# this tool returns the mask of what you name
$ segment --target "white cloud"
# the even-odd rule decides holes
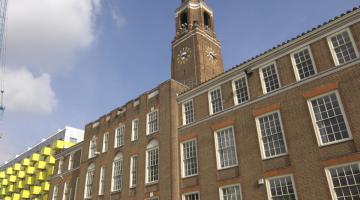
[[[95,36],[95,18],[100,9],[100,0],[10,0],[8,7],[7,36],[7,62],[12,66],[28,66],[33,70],[44,72],[56,72],[70,69],[77,52],[90,46],[94,40]]]
[[[56,107],[57,102],[55,94],[51,88],[50,79],[50,75],[46,74],[42,74],[39,76],[34,76],[31,72],[24,68],[20,69],[12,70],[7,70],[5,74],[4,78],[6,89],[4,99],[5,103],[6,111],[17,113],[25,113],[44,114],[51,113]]]
[[[115,23],[118,28],[121,28],[124,23],[126,22],[125,18],[121,16],[119,12],[115,7],[110,5],[110,12],[113,19]]]

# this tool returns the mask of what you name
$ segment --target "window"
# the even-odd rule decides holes
[[[192,193],[184,194],[182,199],[185,200],[200,200],[200,196],[198,192],[196,192]]]
[[[309,48],[308,47],[292,54],[292,60],[295,72],[295,75],[297,80],[301,80],[316,74],[316,68],[315,68],[311,52]]]
[[[237,156],[235,144],[235,140],[234,136],[233,127],[227,127],[229,128],[222,129],[215,132],[215,142],[217,159],[217,163],[218,169],[228,168],[229,167],[236,166],[237,164]]]
[[[117,191],[121,190],[122,185],[123,169],[123,155],[120,153],[116,155],[113,162],[112,182],[112,191]]]
[[[146,152],[146,183],[153,183],[158,181],[159,179],[159,145],[158,141],[154,140],[153,140],[148,144]]]
[[[295,200],[297,199],[296,194],[295,187],[293,183],[293,179],[292,176],[288,175],[288,176],[279,177],[271,178],[267,180],[266,181],[267,189],[269,200],[286,199],[291,200]]]
[[[209,101],[210,109],[210,114],[214,114],[223,110],[222,98],[221,91],[220,87],[209,92],[209,96],[210,102]]]
[[[346,29],[346,30],[340,32],[335,34],[335,35],[328,37],[328,41],[331,51],[333,57],[336,65],[344,64],[353,60],[357,58],[358,57],[358,53],[351,34],[350,30]]]
[[[86,176],[85,191],[85,198],[88,199],[92,197],[92,188],[95,172],[95,166],[96,165],[92,164],[88,167]]]
[[[138,140],[139,124],[139,119],[136,119],[132,120],[132,130],[131,141],[133,141]]]
[[[57,200],[58,196],[58,185],[55,185],[53,189],[53,193],[52,200]]]
[[[332,92],[322,96],[314,98],[308,101],[309,106],[312,119],[319,145],[324,145],[331,144],[351,139],[351,134],[347,122],[346,117],[342,108],[341,102],[337,92]]]
[[[241,194],[240,185],[233,185],[231,186],[227,186],[220,188],[220,200],[241,200]]]
[[[256,120],[258,132],[262,157],[264,159],[275,157],[283,155],[287,153],[287,149],[283,132],[283,130],[279,112],[274,112],[257,118]]]
[[[194,115],[193,100],[190,100],[184,103],[183,104],[182,110],[183,114],[183,124],[185,125],[193,122],[194,120]]]
[[[63,195],[63,200],[70,200],[70,189],[68,185],[69,184],[65,182],[64,186]]]
[[[326,170],[331,192],[332,198],[333,200],[352,199],[350,200],[356,199],[360,199],[360,174],[359,163],[355,163],[353,164],[349,164],[341,166],[333,167]]]
[[[154,111],[153,111],[147,114],[147,135],[152,134],[158,131],[159,130],[158,123],[158,111],[156,110]]]
[[[69,141],[71,142],[69,143],[77,144],[77,138],[70,137]]]
[[[130,170],[130,188],[136,187],[136,186],[137,180],[136,182],[137,176],[137,156],[133,156],[131,157]]]
[[[197,175],[198,171],[197,154],[197,142],[195,138],[194,140],[188,141],[181,144],[182,160],[182,176],[185,177],[196,175]]]
[[[146,200],[159,200],[159,198],[157,197],[151,197]]]
[[[102,151],[103,153],[108,151],[109,137],[109,133],[105,133],[103,137],[103,142]]]
[[[97,141],[97,138],[94,136],[90,142],[89,149],[89,156],[87,157],[92,158],[96,156],[97,147],[97,143],[96,145]]]
[[[61,174],[63,172],[64,158],[62,157],[59,159],[58,168],[57,174]]]
[[[249,99],[249,92],[248,87],[247,80],[246,76],[244,76],[240,78],[233,81],[233,85],[234,99],[234,104],[237,105],[248,101]]]
[[[115,148],[116,148],[120,147],[124,145],[125,127],[125,125],[120,125],[120,127],[116,129],[115,140]]]
[[[99,187],[99,195],[104,195],[105,189],[105,180],[106,170],[104,166],[102,166],[100,170],[100,174]]]
[[[70,153],[69,159],[68,170],[70,170],[74,168],[74,153],[72,153],[71,155]]]
[[[264,94],[271,92],[280,88],[280,82],[278,76],[277,69],[275,63],[274,63],[262,68],[260,68],[260,74],[263,90]]]
[[[207,28],[211,27],[211,18],[208,12],[205,11],[204,14],[204,24],[206,28]]]

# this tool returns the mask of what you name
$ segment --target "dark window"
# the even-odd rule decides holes
[[[183,12],[181,15],[180,20],[181,18],[181,26],[182,28],[185,27],[187,28],[188,24],[188,13],[187,12]]]
[[[210,18],[211,20],[209,13],[208,12],[204,12],[204,25],[207,27],[211,27],[211,23]]]

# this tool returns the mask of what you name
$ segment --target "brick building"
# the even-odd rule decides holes
[[[77,152],[77,167],[52,178],[51,198],[58,199],[80,199],[198,200],[283,199],[323,200],[334,199],[360,199],[360,102],[360,59],[359,55],[360,41],[360,10],[356,8],[316,28],[271,49],[225,72],[221,54],[221,46],[214,31],[214,14],[203,0],[182,0],[181,5],[176,11],[176,35],[172,45],[171,79],[86,125],[84,142],[62,153],[56,163],[68,162],[66,157]],[[76,190],[76,198],[68,193]]]

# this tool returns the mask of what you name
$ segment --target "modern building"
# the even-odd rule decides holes
[[[59,130],[53,135],[43,140],[38,144],[21,154],[16,156],[16,158],[6,162],[4,165],[0,166],[0,199],[5,200],[9,200],[32,199],[32,200],[41,199],[47,200],[50,187],[50,183],[49,178],[53,175],[55,160],[56,162],[55,156],[60,150],[68,148],[82,141],[84,136],[84,131],[82,130],[70,127],[66,127],[63,129]]]
[[[176,11],[176,35],[172,45],[171,79],[86,125],[84,142],[62,153],[55,164],[63,168],[71,157],[76,158],[79,165],[52,179],[50,197],[54,200],[71,199],[184,200],[200,200],[284,199],[299,200],[360,199],[360,101],[360,55],[360,9],[356,8],[263,53],[224,72],[220,45],[214,30],[214,14],[203,0],[182,0],[180,6]]]

